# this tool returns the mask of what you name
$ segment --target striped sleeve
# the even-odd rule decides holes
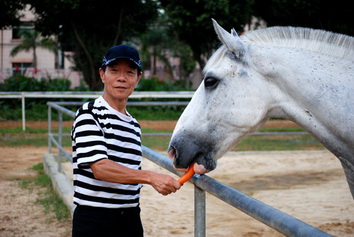
[[[75,146],[74,150],[76,151],[76,162],[79,167],[87,166],[88,164],[93,163],[99,160],[103,159],[108,158],[106,144],[104,140],[104,136],[103,132],[95,120],[93,116],[89,111],[85,110],[79,110],[77,116],[75,120],[74,129],[72,133],[72,139]]]

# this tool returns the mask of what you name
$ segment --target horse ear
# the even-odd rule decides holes
[[[232,28],[231,33],[229,33],[224,29],[213,19],[212,18],[214,29],[218,37],[227,48],[230,51],[234,54],[237,59],[242,60],[242,58],[246,51],[246,45],[241,39],[238,35],[234,28],[233,30]]]
[[[238,35],[235,29],[234,28],[231,30],[231,34],[235,37],[238,37]]]

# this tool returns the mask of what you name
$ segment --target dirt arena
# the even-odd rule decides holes
[[[333,155],[326,151],[321,152],[283,152],[261,153],[233,153],[225,155],[220,161],[217,169],[209,174],[210,176],[259,200],[335,236],[354,236],[354,202],[351,196],[341,167],[338,160]],[[144,187],[142,194],[142,216],[147,224],[145,228],[147,236],[193,236],[193,197],[194,193],[192,184],[186,184],[178,193],[165,197],[155,194],[151,187]],[[207,195],[207,236],[283,236],[273,230],[241,212],[210,195]],[[151,162],[145,161],[145,169],[155,169]]]
[[[329,151],[311,151],[305,152],[229,153],[220,159],[218,168],[208,175],[263,202],[335,236],[354,236],[354,201],[350,194],[340,163]],[[48,151],[46,147],[0,147],[0,237],[21,236],[36,236],[40,237],[53,236],[63,237],[70,236],[71,222],[60,223],[50,216],[44,213],[43,207],[35,203],[37,196],[36,192],[20,188],[18,180],[35,175],[28,168],[42,161],[42,155]],[[165,197],[157,193],[149,185],[144,185],[141,198],[142,216],[146,237],[165,236],[194,237],[193,222],[194,194],[193,185],[187,183],[176,193]],[[238,236],[245,237],[270,236],[283,236],[245,214],[210,195],[207,194],[207,236]],[[160,172],[169,173],[144,158],[143,168]]]

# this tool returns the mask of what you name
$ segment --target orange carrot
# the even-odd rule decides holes
[[[181,177],[180,178],[178,181],[181,185],[188,181],[195,173],[194,170],[194,163],[190,164],[190,165],[186,173]]]

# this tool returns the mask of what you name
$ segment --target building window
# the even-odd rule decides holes
[[[25,75],[27,68],[31,67],[32,63],[24,62],[15,62],[17,63],[12,63],[12,67],[13,75]]]
[[[20,32],[23,31],[33,31],[34,29],[34,25],[32,21],[23,21],[20,26],[14,27],[13,26],[12,33],[12,39],[15,40],[21,39],[21,35]]]

